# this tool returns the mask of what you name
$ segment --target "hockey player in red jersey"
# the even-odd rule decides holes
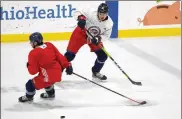
[[[43,37],[40,32],[35,32],[29,36],[30,43],[33,49],[34,50],[31,50],[28,56],[28,60],[27,65],[28,70],[31,75],[34,75],[38,73],[39,74],[32,79],[28,80],[28,81],[25,86],[26,88],[26,95],[19,98],[19,101],[22,102],[32,101],[35,94],[35,91],[41,89],[45,88],[46,93],[43,93],[39,96],[42,98],[54,98],[55,96],[54,83],[59,82],[61,81],[62,73],[63,70],[66,69],[66,73],[70,76],[73,72],[72,65],[67,60],[57,49],[52,43],[48,42],[43,43]]]
[[[83,45],[88,44],[91,50],[91,52],[93,52],[96,54],[97,58],[93,67],[92,68],[92,75],[93,79],[107,80],[106,79],[108,78],[106,76],[100,73],[100,71],[104,65],[104,64],[108,57],[104,51],[102,51],[101,47],[103,47],[102,40],[108,40],[110,37],[112,31],[113,23],[112,19],[108,16],[108,13],[109,9],[107,4],[105,3],[101,3],[98,8],[97,10],[93,10],[93,11],[87,8],[87,10],[83,10],[77,11],[81,13],[77,15],[76,16],[76,17],[78,21],[77,26],[74,30],[69,41],[68,47],[67,48],[67,52],[64,54],[65,56],[68,60],[70,62],[75,58],[76,54]],[[89,34],[87,34],[86,30],[89,30],[93,34],[94,38],[90,37]]]

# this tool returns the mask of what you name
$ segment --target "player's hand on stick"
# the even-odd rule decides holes
[[[67,75],[71,75],[73,73],[73,69],[71,63],[70,63],[68,67],[67,66],[66,71]]]
[[[100,36],[96,36],[92,38],[91,41],[93,44],[98,45],[101,41],[101,37]]]
[[[77,21],[78,19],[78,21],[77,25],[82,29],[84,29],[86,24],[86,17],[83,15],[79,15]]]

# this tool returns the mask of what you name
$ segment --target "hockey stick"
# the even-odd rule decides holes
[[[111,56],[106,50],[104,47],[100,46],[99,46],[107,55],[114,63],[122,72],[129,80],[132,84],[141,86],[143,84],[140,82],[136,82],[131,79],[125,72],[118,64]],[[93,38],[92,34],[87,30],[85,31]]]
[[[139,102],[126,96],[119,93],[106,87],[101,85],[97,83],[82,76],[78,74],[73,72],[73,74],[81,78],[86,80],[99,86],[107,90],[112,92],[125,98],[129,99],[129,100],[139,104],[139,105],[143,105],[147,103],[146,101]]]
[[[104,47],[100,46],[99,46],[107,55],[114,63],[123,73],[129,80],[132,84],[136,85],[140,85],[141,87],[142,83],[140,82],[136,82],[131,79],[125,72],[123,69],[122,71],[122,69],[116,62],[112,57],[106,50]],[[73,15],[73,16],[76,20],[78,16],[82,14],[80,11],[75,11]],[[93,35],[87,30],[86,31],[93,39]],[[100,31],[99,28],[95,28],[99,30],[97,31]]]

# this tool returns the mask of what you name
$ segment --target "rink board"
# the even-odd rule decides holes
[[[140,37],[153,37],[170,36],[181,36],[181,29],[179,28],[161,28],[157,29],[141,29],[125,30],[119,30],[118,32],[118,36],[119,38],[123,38]],[[1,37],[1,42],[24,42],[28,41],[29,34],[2,34]],[[57,33],[43,33],[43,38],[44,36],[45,41],[54,41],[65,40],[69,40],[70,36],[71,36],[71,32],[59,32]]]
[[[24,2],[18,1],[9,3],[8,1],[4,1],[1,5],[0,12],[1,10],[1,42],[7,43],[10,42],[27,42],[30,34],[37,31],[43,33],[44,39],[50,41],[69,40],[72,32],[76,26],[77,22],[73,17],[74,11],[80,9],[80,4],[82,7],[87,9],[88,7],[92,6],[92,8],[97,8],[99,4],[105,1],[86,1],[82,2],[76,1],[61,1],[61,3],[58,1],[45,1],[40,3],[39,1],[28,1]],[[110,9],[109,14],[113,21],[114,22],[113,31],[110,38],[121,38],[144,37],[181,36],[181,24],[171,23],[173,24],[147,25],[147,26],[142,23],[139,23],[138,18],[143,19],[145,18],[147,12],[154,6],[161,4],[165,4],[172,5],[175,1],[168,1],[157,3],[154,1],[143,1],[139,2],[135,1],[106,1],[108,5]]]

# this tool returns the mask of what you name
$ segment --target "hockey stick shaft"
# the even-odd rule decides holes
[[[131,79],[126,73],[118,64],[106,50],[104,47],[100,46],[99,46],[106,54],[114,63],[120,70],[121,72],[122,70],[122,72],[129,80],[132,84],[138,85],[142,85],[141,82],[136,82]],[[87,30],[87,33],[93,38],[92,34]]]
[[[131,82],[132,80],[130,78],[122,69],[117,63],[111,56],[105,49],[105,48],[100,46],[100,47],[107,55],[115,64],[125,75]]]
[[[139,102],[126,96],[119,93],[106,87],[101,85],[97,83],[82,76],[78,74],[73,72],[73,74],[79,77],[88,81],[101,87],[116,94],[128,99],[139,104],[142,104],[142,102]]]
[[[111,56],[105,49],[105,48],[100,46],[100,47],[107,55],[114,63],[120,70],[121,72],[122,70],[122,72],[130,81],[130,82],[134,83],[134,82],[127,74],[118,64]]]

